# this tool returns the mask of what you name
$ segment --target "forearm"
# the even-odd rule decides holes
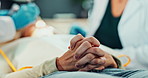
[[[16,72],[5,75],[6,76],[2,78],[37,78],[41,77],[45,75],[47,75],[55,71],[57,71],[56,63],[56,59],[52,59],[54,60],[50,60],[46,61],[43,63],[30,69],[26,69],[21,71]]]
[[[0,43],[2,43],[13,39],[14,37],[16,32],[15,27],[15,26],[12,19],[10,18],[12,17],[6,16],[0,16]]]

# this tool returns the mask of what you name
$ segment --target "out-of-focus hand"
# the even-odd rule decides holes
[[[22,29],[22,32],[21,37],[31,37],[36,28],[35,25],[36,24],[31,24]]]
[[[12,17],[13,19],[17,30],[22,28],[34,21],[35,21],[38,16],[40,12],[38,6],[36,4],[32,3],[27,3],[29,4],[24,4],[20,6],[20,8],[17,12],[12,15]]]

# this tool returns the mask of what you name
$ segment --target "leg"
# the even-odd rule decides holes
[[[100,70],[93,70],[89,72],[91,72],[100,73],[114,76],[118,77],[127,78],[148,78],[148,71],[144,70],[146,71],[142,70],[128,70],[118,69],[110,68],[112,69],[107,69],[99,71]]]
[[[40,78],[118,78],[120,77],[116,77],[104,74],[100,74],[91,72],[57,72],[50,74]]]

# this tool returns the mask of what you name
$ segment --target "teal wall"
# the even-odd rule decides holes
[[[52,18],[54,14],[59,13],[72,13],[76,14],[77,17],[81,17],[81,13],[82,9],[81,7],[81,3],[75,3],[74,0],[36,0],[37,5],[40,7],[41,11],[41,17],[46,18]]]

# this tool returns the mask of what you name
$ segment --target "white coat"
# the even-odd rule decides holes
[[[11,17],[7,16],[0,16],[0,43],[8,41],[13,39],[16,33],[16,31],[14,23]]]
[[[130,57],[132,61],[130,65],[126,68],[135,69],[148,69],[148,60],[146,60],[148,56],[148,0],[128,0],[127,4],[125,8],[118,26],[118,30],[119,36],[123,47],[124,48],[120,50],[116,50],[118,51],[129,56],[131,56]],[[91,14],[89,19],[90,23],[90,28],[89,35],[93,35],[96,31],[98,28],[105,13],[107,5],[108,5],[109,0],[94,0],[94,7]]]

